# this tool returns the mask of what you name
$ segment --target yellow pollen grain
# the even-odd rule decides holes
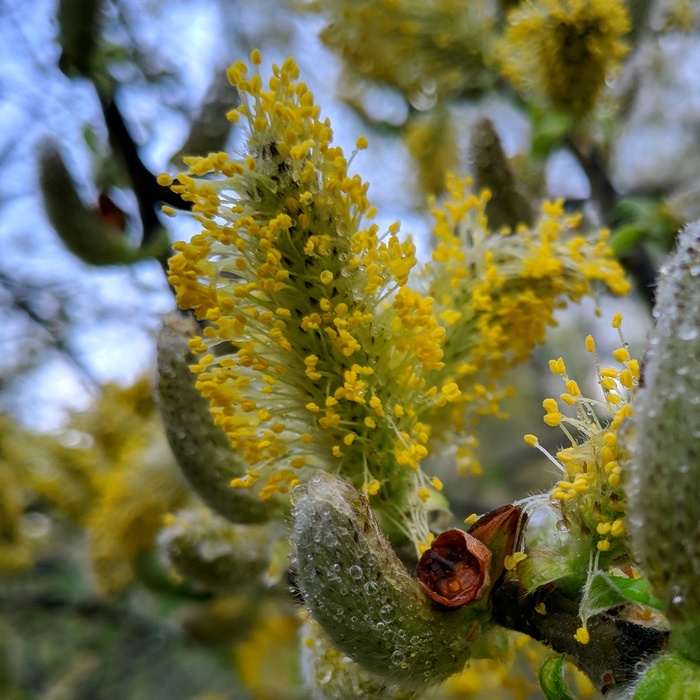
[[[549,413],[553,413],[558,412],[558,405],[555,399],[547,398],[542,403],[542,407]]]
[[[538,437],[532,434],[525,434],[523,440],[524,438],[525,443],[531,446],[532,447],[536,447],[539,443]]]
[[[610,531],[610,535],[613,537],[622,537],[627,534],[626,527],[625,523],[623,519],[617,519],[612,523]]]
[[[584,645],[588,644],[590,641],[590,635],[588,629],[585,627],[579,627],[574,635],[574,639],[581,644]]]
[[[543,421],[550,427],[555,427],[559,425],[563,419],[563,414],[559,413],[550,413],[543,417]]]
[[[615,360],[621,363],[628,361],[631,357],[627,348],[621,347],[614,350],[612,354]]]
[[[551,373],[557,375],[563,375],[566,371],[566,367],[562,357],[555,360],[554,359],[549,361],[549,368]]]
[[[370,482],[363,484],[362,489],[363,493],[369,496],[374,496],[380,491],[381,485],[379,481],[373,478]]]
[[[527,558],[527,554],[520,552],[516,552],[511,555],[507,555],[504,560],[504,565],[506,570],[510,571],[514,570],[519,563]]]
[[[464,523],[468,525],[473,525],[478,519],[478,515],[475,513],[471,513],[466,519],[465,517]]]

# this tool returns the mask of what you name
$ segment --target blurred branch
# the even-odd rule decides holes
[[[53,320],[45,318],[34,309],[30,301],[39,297],[37,289],[26,285],[24,290],[17,281],[4,272],[0,270],[0,285],[9,293],[11,300],[11,307],[18,311],[49,340],[50,346],[62,354],[75,368],[92,389],[100,385],[99,381],[81,361],[66,342],[63,333]]]
[[[180,196],[172,192],[169,187],[159,185],[156,178],[142,162],[136,145],[126,125],[122,115],[114,99],[101,96],[100,100],[111,147],[122,161],[127,173],[138,203],[139,213],[143,228],[142,248],[154,240],[160,228],[160,223],[156,214],[156,208],[161,202],[179,209],[188,209],[192,206],[183,200]]]

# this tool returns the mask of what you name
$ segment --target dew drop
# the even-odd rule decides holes
[[[405,654],[399,650],[395,650],[391,656],[391,660],[394,665],[400,665],[404,662],[405,658]]]
[[[391,605],[387,604],[380,609],[379,614],[383,621],[387,622],[391,622],[395,619],[396,615],[395,609]]]
[[[363,576],[363,571],[361,567],[357,565],[353,565],[348,569],[348,573],[352,579],[356,580],[360,580]]]
[[[682,325],[678,330],[677,334],[680,339],[686,341],[690,341],[695,340],[698,336],[698,329],[692,324],[687,323]]]
[[[378,586],[375,582],[371,581],[364,585],[364,590],[367,595],[373,596],[377,594]]]

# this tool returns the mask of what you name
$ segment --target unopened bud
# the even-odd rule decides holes
[[[388,685],[378,677],[370,674],[346,655],[335,648],[317,623],[310,619],[300,628],[301,646],[300,662],[303,680],[313,700],[358,700],[371,697],[381,700],[399,700],[408,697],[394,685]]]
[[[246,465],[231,447],[223,430],[215,424],[209,411],[208,403],[195,388],[195,376],[188,367],[196,361],[187,341],[197,333],[196,322],[178,314],[173,314],[166,319],[159,337],[158,348],[158,387],[161,414],[170,446],[189,484],[207,504],[230,521],[240,523],[256,523],[268,520],[275,508],[273,503],[263,501],[249,490],[231,488],[231,480],[245,476]]]
[[[323,472],[313,477],[295,503],[293,537],[298,563],[298,583],[312,614],[336,648],[346,654],[368,671],[405,689],[416,689],[440,682],[462,669],[470,654],[470,644],[480,632],[479,620],[486,616],[482,608],[466,607],[446,613],[431,602],[397,557],[378,525],[365,498],[353,487],[338,477]]]
[[[695,222],[680,232],[676,251],[662,268],[655,311],[658,323],[651,336],[644,362],[640,386],[633,405],[633,454],[628,468],[630,477],[627,489],[630,528],[636,556],[656,595],[665,601],[667,615],[672,623],[695,626],[700,624],[700,428],[700,242],[700,223]]]
[[[55,144],[51,141],[45,141],[40,147],[38,161],[40,186],[47,215],[51,224],[68,250],[87,264],[98,266],[132,263],[146,255],[130,246],[126,237],[120,228],[109,225],[99,211],[86,207],[79,196],[66,166]]]
[[[488,188],[491,192],[491,198],[485,206],[490,228],[494,231],[506,226],[514,230],[518,224],[533,225],[535,218],[535,212],[529,201],[520,190],[502,147],[499,137],[490,120],[481,118],[471,130],[471,147],[474,163],[476,184],[479,189]]]
[[[205,507],[181,510],[170,516],[167,525],[159,532],[157,542],[160,550],[169,565],[186,580],[213,592],[228,593],[249,589],[258,590],[263,583],[265,575],[270,566],[273,543],[281,538],[271,525],[233,525]]]

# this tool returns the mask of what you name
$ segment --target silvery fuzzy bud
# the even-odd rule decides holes
[[[188,367],[195,362],[187,341],[196,334],[198,329],[194,321],[176,313],[166,318],[158,340],[158,389],[161,414],[170,446],[189,484],[207,504],[230,521],[240,523],[258,523],[269,519],[275,508],[274,503],[261,501],[258,496],[245,489],[236,489],[230,486],[232,479],[245,476],[245,463],[232,449],[223,430],[213,422],[207,402],[195,388],[195,376]]]
[[[237,592],[248,589],[257,590],[266,580],[266,576],[271,564],[273,546],[280,538],[280,533],[271,525],[234,525],[204,507],[178,511],[168,519],[166,526],[158,534],[157,542],[160,552],[170,566],[187,581],[219,593]]]
[[[320,473],[310,480],[302,494],[296,498],[293,512],[294,522],[292,537],[296,550],[299,586],[312,615],[338,650],[342,651],[368,671],[391,683],[415,690],[437,683],[462,670],[470,655],[470,643],[479,633],[484,608],[466,607],[449,612],[438,609],[427,597],[399,560],[378,525],[365,498],[353,487],[338,477],[325,473]]]
[[[634,444],[627,488],[629,519],[635,554],[655,593],[665,601],[667,614],[672,623],[700,624],[700,457],[700,221],[680,231],[676,250],[661,270],[655,313],[657,320],[644,361],[640,386],[634,402],[634,432],[628,437]]]
[[[409,697],[394,685],[386,685],[382,680],[366,671],[345,654],[335,649],[320,627],[313,619],[308,619],[300,629],[301,648],[300,661],[303,680],[310,693],[312,700],[359,700],[370,697],[382,700],[398,700]]]

